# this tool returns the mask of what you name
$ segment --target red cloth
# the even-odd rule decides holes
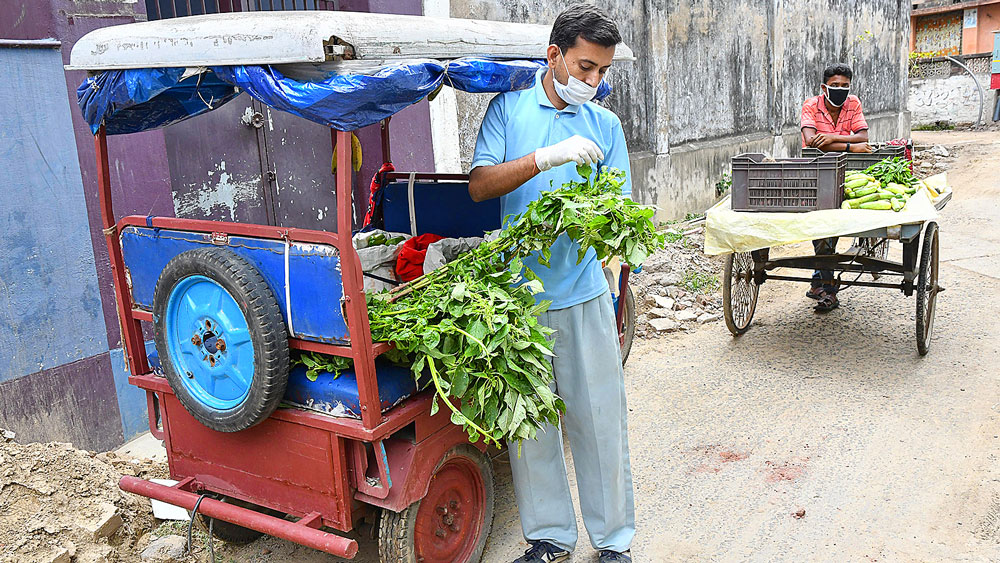
[[[368,205],[368,209],[365,216],[362,227],[368,227],[372,222],[375,205],[375,199],[376,193],[381,187],[384,182],[384,178],[385,174],[395,171],[394,165],[390,162],[384,162],[378,171],[373,177],[370,184],[370,196]]]
[[[396,271],[397,275],[401,281],[407,282],[417,278],[423,275],[423,265],[428,246],[433,243],[443,239],[444,237],[431,233],[427,233],[410,239],[404,242],[399,249],[396,265]]]

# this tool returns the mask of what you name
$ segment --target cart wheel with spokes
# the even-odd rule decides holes
[[[754,277],[754,260],[750,252],[738,252],[732,254],[728,257],[724,270],[723,293],[724,316],[727,327],[734,336],[740,336],[748,330],[754,314],[757,303],[759,287]]]
[[[185,409],[203,425],[220,432],[234,432],[248,428],[267,418],[277,407],[286,389],[289,367],[288,335],[280,309],[272,291],[256,268],[232,250],[212,247],[186,251],[172,258],[164,268],[156,284],[153,306],[154,338],[163,369],[171,388]]]
[[[624,365],[627,360],[634,340],[636,326],[636,311],[635,298],[633,292],[630,287],[626,285],[623,304],[624,308],[623,313],[623,322],[620,337],[622,364]]]
[[[492,469],[488,458],[471,444],[460,444],[447,452],[439,463],[432,476],[428,491],[424,498],[400,512],[383,510],[380,517],[378,538],[380,561],[384,563],[474,563],[480,561],[492,525],[494,506],[494,489]]]
[[[862,256],[883,260],[887,258],[888,254],[888,242],[885,238],[865,237],[861,238],[856,238],[853,245],[860,248]]]
[[[936,307],[936,296],[943,289],[938,285],[939,242],[939,230],[936,223],[930,221],[925,230],[921,252],[916,295],[916,336],[919,355],[926,355],[929,349]]]

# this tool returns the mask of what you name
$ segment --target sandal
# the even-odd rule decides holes
[[[822,298],[824,292],[822,286],[813,287],[806,292],[806,297],[811,299],[818,300]]]
[[[839,307],[839,301],[835,293],[823,292],[822,296],[819,298],[818,302],[814,308],[815,311],[819,313],[825,313],[833,310]]]

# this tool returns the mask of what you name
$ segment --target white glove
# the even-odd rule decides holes
[[[553,145],[537,149],[534,154],[535,164],[541,172],[573,161],[578,164],[593,163],[603,160],[604,154],[596,144],[591,140],[576,134],[570,138]]]

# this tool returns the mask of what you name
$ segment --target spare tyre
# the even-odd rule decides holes
[[[162,271],[155,288],[153,305],[154,339],[164,373],[179,401],[194,418],[209,428],[223,432],[235,432],[251,427],[268,417],[277,407],[285,392],[289,368],[288,334],[275,296],[257,269],[245,259],[229,249],[214,247],[186,251],[173,258]]]

